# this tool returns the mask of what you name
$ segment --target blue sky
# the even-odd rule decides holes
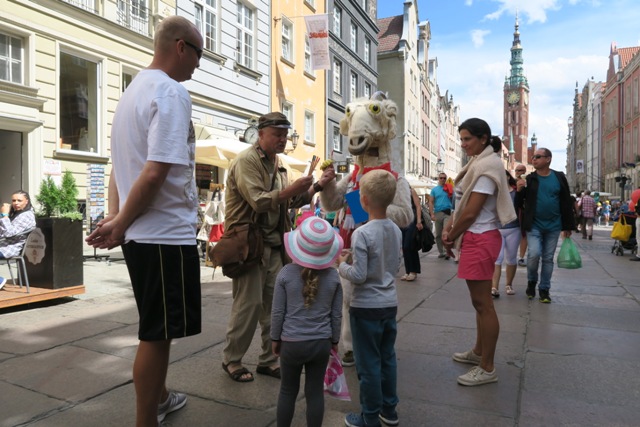
[[[637,0],[417,0],[419,21],[429,20],[431,27],[431,39],[429,56],[438,58],[438,81],[441,92],[449,91],[461,108],[460,118],[481,117],[489,122],[495,135],[502,135],[502,90],[505,76],[509,74],[510,49],[513,38],[516,10],[518,10],[525,73],[528,79],[531,93],[529,138],[535,131],[539,147],[547,147],[553,151],[552,168],[564,171],[566,166],[567,122],[572,113],[576,81],[580,92],[591,77],[596,81],[605,81],[611,44],[616,41],[618,47],[640,46],[640,5]],[[401,15],[403,11],[403,0],[378,0],[378,18]]]

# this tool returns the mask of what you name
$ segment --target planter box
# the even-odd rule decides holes
[[[25,258],[30,285],[38,288],[55,289],[83,285],[83,242],[82,221],[73,221],[62,218],[37,218],[36,223],[37,227],[31,235],[25,253]]]

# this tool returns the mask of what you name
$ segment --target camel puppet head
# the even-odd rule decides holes
[[[381,164],[390,161],[390,142],[396,135],[397,124],[396,126],[397,105],[392,101],[386,98],[385,94],[381,92],[375,92],[370,99],[362,98],[347,104],[344,117],[340,123],[340,133],[349,137],[348,151],[356,158],[356,163],[369,163],[361,160],[359,156],[370,156],[376,158],[375,163]]]

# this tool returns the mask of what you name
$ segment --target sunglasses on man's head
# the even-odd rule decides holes
[[[534,154],[533,159],[539,159],[544,157],[545,158],[550,156],[544,155],[535,155]]]

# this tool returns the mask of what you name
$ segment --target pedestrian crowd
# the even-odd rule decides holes
[[[532,171],[523,164],[515,165],[515,176],[506,170],[498,154],[503,144],[483,119],[470,118],[458,127],[462,148],[470,160],[453,180],[439,172],[438,183],[423,201],[412,188],[409,203],[400,217],[413,220],[401,223],[388,214],[400,187],[398,175],[382,167],[359,173],[356,179],[360,205],[369,217],[359,224],[349,224],[348,242],[343,238],[344,212],[324,212],[317,196],[337,179],[332,165],[325,166],[316,182],[312,173],[292,181],[277,156],[285,150],[291,123],[282,112],[270,112],[258,118],[258,141],[232,161],[225,185],[224,238],[245,236],[243,244],[259,254],[231,274],[233,301],[221,358],[221,367],[232,381],[243,383],[255,381],[254,374],[242,363],[259,325],[262,344],[255,373],[281,380],[277,403],[277,426],[288,426],[292,423],[303,370],[307,426],[323,425],[325,374],[330,357],[343,349],[342,366],[355,366],[359,382],[360,408],[344,417],[347,427],[399,425],[396,352],[398,301],[395,282],[404,259],[405,274],[399,280],[412,283],[421,272],[419,253],[426,228],[433,229],[439,259],[456,261],[458,278],[465,280],[476,316],[476,337],[467,350],[452,354],[452,360],[474,366],[456,380],[462,386],[478,386],[499,381],[494,361],[500,327],[493,300],[499,297],[502,265],[506,263],[506,295],[516,295],[514,280],[518,264],[527,267],[526,297],[550,304],[554,256],[559,238],[569,238],[579,223],[582,238],[590,240],[600,215],[608,226],[616,209],[607,202],[599,203],[586,191],[573,200],[565,174],[551,169],[552,152],[538,147],[531,157]],[[133,367],[137,426],[155,426],[187,403],[186,395],[169,389],[165,384],[172,340],[201,333],[200,260],[196,243],[197,197],[193,178],[195,138],[191,116],[191,97],[180,83],[190,79],[203,53],[203,37],[187,19],[175,16],[164,19],[155,32],[153,62],[137,76],[124,93],[114,114],[111,142],[113,165],[109,186],[109,213],[86,239],[89,244],[100,249],[122,246],[139,313],[139,344]],[[0,233],[7,237],[18,234],[18,221],[31,222],[29,194],[16,192],[12,207],[1,208]],[[0,246],[0,258],[10,250]],[[291,214],[305,206],[303,215]]]

